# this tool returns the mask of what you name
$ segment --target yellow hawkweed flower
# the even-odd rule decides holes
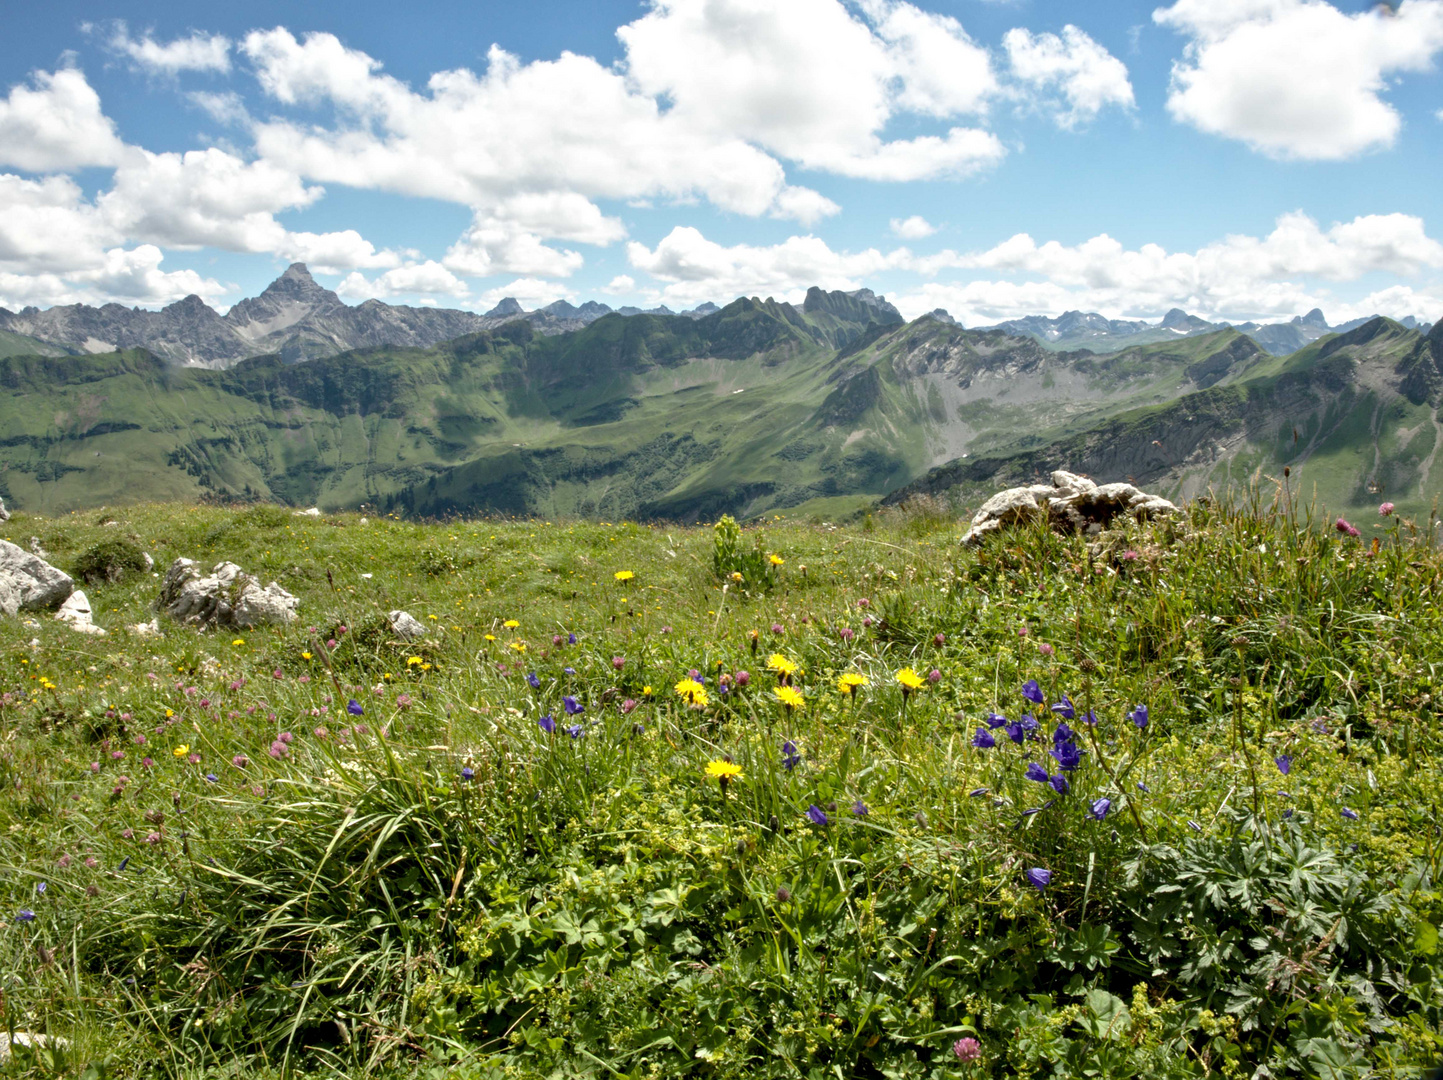
[[[795,688],[788,686],[779,686],[773,690],[777,698],[788,710],[803,707],[805,703],[804,695]]]
[[[635,576],[633,572],[629,570],[623,570],[615,572],[614,577],[617,582],[624,582],[632,580]]]
[[[769,557],[769,561],[772,566],[780,566],[784,565],[785,561],[783,558],[776,554],[771,554]]]
[[[242,638],[233,639],[232,646],[242,646],[246,644],[245,640]]]
[[[798,665],[780,653],[774,653],[767,659],[767,668],[781,675],[789,676],[797,673]]]
[[[511,619],[502,623],[503,627],[509,629],[514,629],[519,627],[519,620]]]
[[[412,655],[406,660],[407,666],[415,666],[423,663],[423,657]]]
[[[720,759],[709,761],[705,767],[706,775],[726,783],[741,776],[743,771],[740,766],[732,762]]]
[[[182,744],[175,747],[172,752],[174,757],[179,758],[185,758],[189,752],[189,746],[185,744]]]
[[[496,641],[496,636],[490,633],[484,635],[484,639],[489,642]]]
[[[926,685],[926,680],[920,676],[910,667],[905,667],[895,673],[895,678],[905,691],[918,689]]]
[[[744,581],[744,577],[740,571],[735,571],[730,575],[732,582],[741,583]]]
[[[703,707],[709,703],[709,697],[704,687],[695,680],[688,678],[676,683],[674,687],[675,693],[690,705],[696,707]]]
[[[858,690],[869,685],[869,679],[865,676],[858,673],[846,673],[839,677],[837,684],[838,690],[842,693],[854,696]]]
[[[509,643],[509,647],[514,651],[521,653],[525,653],[527,650],[527,644],[523,641],[513,641]]]

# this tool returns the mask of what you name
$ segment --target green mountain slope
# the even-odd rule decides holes
[[[141,350],[102,355],[0,358],[0,493],[15,506],[52,513],[126,500],[255,497],[330,508],[362,506],[428,516],[480,512],[710,520],[722,512],[749,515],[802,504],[998,482],[1066,463],[1108,480],[1130,475],[1192,492],[1286,456],[1334,498],[1357,499],[1359,486],[1429,493],[1443,371],[1428,340],[1384,319],[1278,359],[1232,329],[1131,348],[1113,354],[1059,353],[999,331],[967,331],[926,318],[910,324],[851,296],[814,290],[802,306],[744,298],[704,318],[607,315],[576,332],[543,337],[522,321],[423,350],[384,346],[297,364],[262,356],[223,371],[174,367]],[[1295,449],[1278,429],[1279,417],[1300,428]]]
[[[1372,513],[1382,500],[1394,501],[1404,512],[1426,515],[1443,486],[1436,450],[1443,439],[1438,410],[1443,401],[1443,332],[1425,336],[1380,317],[1345,334],[1328,336],[1287,357],[1251,357],[1205,388],[1182,394],[1163,404],[1123,411],[1083,430],[1026,450],[951,461],[887,498],[899,502],[914,493],[953,491],[969,499],[1008,484],[1027,482],[1056,468],[1069,468],[1106,481],[1128,479],[1172,497],[1186,497],[1265,476],[1280,479],[1287,466],[1292,490],[1304,501],[1314,500],[1336,513]]]

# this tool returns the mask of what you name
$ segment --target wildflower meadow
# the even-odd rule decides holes
[[[1148,1077],[1423,1076],[1443,1055],[1439,704],[1443,701],[1443,566],[1430,527],[1381,508],[1375,521],[1339,522],[1254,493],[1087,538],[1019,528],[964,550],[956,516],[918,503],[842,525],[784,520],[692,526],[497,520],[418,523],[348,513],[308,519],[279,508],[145,506],[47,519],[17,513],[0,533],[20,544],[33,535],[66,570],[121,540],[156,562],[86,587],[104,638],[79,635],[45,615],[0,618],[0,1022],[47,1040],[14,1050],[0,1075],[103,1077]],[[161,620],[158,636],[127,628],[153,619],[158,574],[176,557],[233,561],[301,597],[299,621],[281,628],[203,631]],[[387,614],[401,609],[427,629],[399,639]]]

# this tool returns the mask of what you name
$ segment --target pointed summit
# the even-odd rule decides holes
[[[524,310],[516,299],[511,297],[506,297],[490,310],[484,313],[484,317],[491,318],[509,317],[524,314]]]
[[[1323,331],[1327,331],[1328,325],[1321,309],[1315,308],[1304,315],[1294,317],[1292,322],[1297,325],[1313,327]]]
[[[314,302],[335,294],[316,283],[304,263],[297,262],[292,264],[274,281],[263,291],[262,296],[283,297]]]

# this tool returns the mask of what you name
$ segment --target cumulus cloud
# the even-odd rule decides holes
[[[636,280],[629,275],[616,275],[606,286],[602,287],[601,291],[609,295],[627,295],[633,293],[636,289]]]
[[[652,249],[635,241],[626,246],[630,266],[666,283],[657,297],[669,306],[689,307],[705,300],[742,295],[770,296],[800,301],[806,289],[814,284],[826,289],[858,289],[864,276],[891,268],[904,267],[912,258],[905,248],[885,254],[873,248],[855,254],[835,252],[822,240],[812,236],[793,236],[779,244],[767,246],[739,245],[725,246],[708,239],[696,228],[678,225]]]
[[[338,295],[352,299],[383,299],[399,295],[443,295],[460,298],[467,296],[469,291],[465,283],[436,261],[429,261],[396,267],[368,281],[359,271],[349,274],[337,288]]]
[[[1033,314],[1057,314],[1070,309],[1096,310],[1112,316],[1157,317],[1175,305],[1212,318],[1244,319],[1289,316],[1322,304],[1331,311],[1347,307],[1309,279],[1350,283],[1378,273],[1407,276],[1443,269],[1443,244],[1427,235],[1422,219],[1405,214],[1365,215],[1324,229],[1306,214],[1295,212],[1282,215],[1266,237],[1232,235],[1192,252],[1171,252],[1153,243],[1131,250],[1105,233],[1073,246],[1051,241],[1040,244],[1027,234],[1018,234],[986,251],[961,254],[949,251],[909,261],[910,268],[934,276],[945,270],[987,271],[1031,278],[927,283],[907,291],[897,303],[913,315],[941,305],[971,325]]]
[[[208,35],[194,30],[190,35],[161,44],[148,32],[135,39],[131,36],[124,20],[115,20],[107,44],[111,50],[128,58],[139,67],[151,73],[174,76],[182,71],[203,71],[226,73],[231,69],[230,40],[221,34]]]
[[[1053,115],[1060,127],[1073,128],[1096,117],[1101,110],[1110,105],[1130,110],[1135,106],[1134,92],[1125,65],[1078,27],[1066,25],[1061,36],[1050,33],[1033,34],[1025,28],[1010,29],[1003,39],[1013,77],[1029,88],[1036,96],[1038,104]]]
[[[12,87],[6,99],[0,99],[0,163],[33,172],[47,172],[118,164],[124,147],[111,120],[102,113],[99,97],[79,69],[64,68],[56,71],[34,73],[31,86],[19,85]]]
[[[561,299],[573,300],[574,296],[555,282],[532,277],[515,279],[507,284],[495,287],[480,294],[475,307],[482,311],[489,310],[505,298],[515,298],[525,309],[532,310]]]
[[[889,226],[892,233],[903,239],[913,240],[922,239],[932,235],[938,230],[920,215],[914,215],[904,219],[894,218],[890,220]]]
[[[1203,131],[1238,140],[1267,155],[1281,159],[1337,160],[1393,145],[1403,122],[1397,110],[1381,97],[1389,81],[1399,73],[1426,70],[1443,46],[1443,0],[1404,0],[1395,11],[1380,5],[1369,11],[1349,15],[1323,0],[1179,0],[1154,12],[1153,20],[1188,36],[1183,58],[1174,65],[1167,107],[1172,116]]]

